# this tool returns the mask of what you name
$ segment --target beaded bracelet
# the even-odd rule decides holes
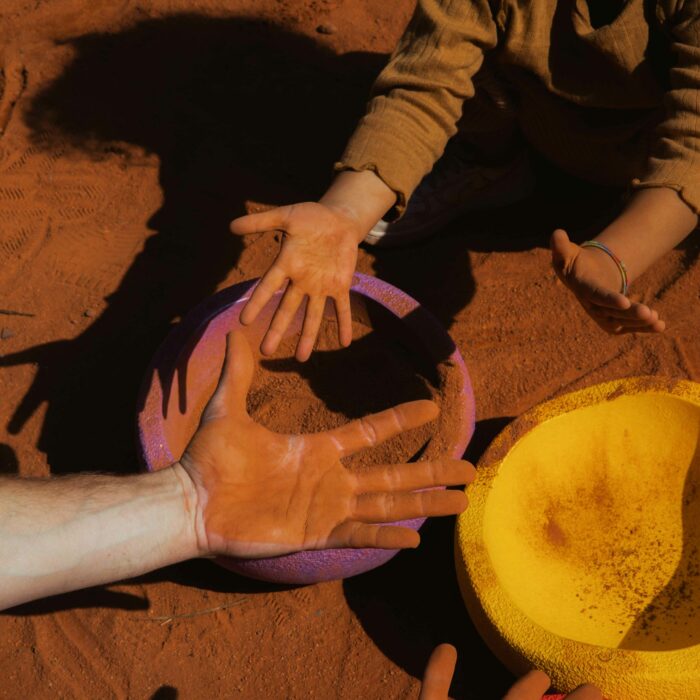
[[[628,277],[626,267],[622,260],[617,257],[606,245],[598,241],[590,240],[582,243],[580,247],[583,248],[589,247],[598,249],[604,252],[614,261],[617,266],[621,276],[622,284],[620,293],[626,296],[628,293]]]

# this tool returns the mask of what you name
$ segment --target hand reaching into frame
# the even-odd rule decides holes
[[[466,484],[476,473],[469,463],[448,458],[406,464],[380,465],[361,471],[347,469],[340,459],[435,419],[439,411],[433,402],[423,400],[406,403],[328,431],[304,435],[279,435],[256,423],[246,412],[246,399],[255,368],[251,349],[241,331],[228,335],[226,355],[218,387],[204,410],[200,425],[179,463],[191,480],[190,501],[200,555],[215,554],[251,558],[281,555],[301,550],[346,547],[410,548],[419,545],[419,535],[414,530],[389,523],[412,518],[458,514],[468,505],[463,490],[437,490],[430,487]]]
[[[435,648],[430,657],[424,674],[419,700],[447,700],[457,660],[457,653],[455,647],[449,644],[442,644]],[[502,700],[541,700],[543,695],[550,687],[550,678],[540,670],[532,670],[516,682]],[[587,684],[578,688],[571,693],[565,696],[566,700],[603,700],[599,689]]]

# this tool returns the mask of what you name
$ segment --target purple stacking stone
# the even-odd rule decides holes
[[[146,469],[150,471],[166,467],[178,460],[193,430],[192,414],[200,415],[216,383],[221,366],[227,333],[235,329],[243,329],[252,344],[259,343],[279,301],[278,296],[272,299],[253,325],[240,325],[239,315],[257,281],[252,280],[222,290],[199,305],[170,333],[154,357],[141,390],[137,420],[140,455]],[[471,384],[465,364],[453,341],[434,316],[404,292],[374,277],[356,274],[351,292],[352,319],[370,327],[401,335],[432,363],[445,366],[458,377],[458,388],[449,398],[460,406],[449,406],[461,419],[456,429],[452,425],[451,434],[442,437],[452,457],[461,458],[474,431],[475,411]],[[289,584],[305,584],[350,577],[370,570],[388,562],[398,551],[379,549],[325,549],[256,560],[221,557],[215,561],[238,574],[265,581]],[[400,523],[418,530],[425,519],[414,519]],[[287,334],[298,333],[302,319],[301,312]],[[188,430],[190,434],[180,435],[177,446],[172,437]]]

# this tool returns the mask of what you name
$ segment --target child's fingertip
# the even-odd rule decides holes
[[[632,319],[638,321],[646,322],[651,325],[656,319],[654,316],[654,312],[648,307],[642,304],[630,306],[631,316]]]
[[[277,341],[266,336],[263,340],[260,346],[260,350],[261,354],[265,356],[269,356],[273,355],[276,350],[278,345]]]
[[[620,310],[626,310],[632,308],[633,302],[629,298],[622,294],[615,294],[615,300]]]
[[[239,320],[242,325],[249,325],[254,322],[258,314],[254,310],[253,308],[249,306],[249,301],[244,307],[241,312],[239,316]]]
[[[295,354],[296,360],[302,363],[308,361],[312,353],[313,345],[309,346],[306,342],[305,344],[300,343],[297,348],[296,355]]]

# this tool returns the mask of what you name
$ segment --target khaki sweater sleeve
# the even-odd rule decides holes
[[[700,213],[700,0],[687,0],[666,3],[665,27],[670,37],[673,62],[669,72],[669,85],[665,97],[665,116],[653,133],[650,154],[645,170],[633,183],[633,187],[668,187],[676,190],[681,198],[696,214]]]
[[[472,77],[482,65],[484,51],[494,47],[497,41],[496,26],[487,0],[418,0],[415,12],[395,51],[374,85],[367,111],[355,131],[336,170],[372,170],[397,194],[396,210],[400,214],[414,189],[440,156],[449,138],[455,133],[464,100],[474,96]]]

